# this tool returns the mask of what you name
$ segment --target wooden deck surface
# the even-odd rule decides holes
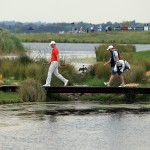
[[[50,93],[104,93],[108,94],[110,93],[131,94],[150,94],[150,87],[106,87],[100,86],[102,87],[90,86],[68,86],[64,87],[44,87],[47,92]],[[4,85],[0,86],[0,91],[9,92],[16,92],[18,90],[20,86],[12,85]]]

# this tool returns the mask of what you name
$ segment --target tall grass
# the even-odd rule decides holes
[[[98,79],[107,78],[110,76],[111,69],[110,71],[110,66],[108,66],[104,67],[103,62],[101,62],[94,65],[94,71],[95,75]]]
[[[146,67],[141,64],[137,65],[132,65],[132,69],[129,71],[125,72],[124,77],[125,77],[125,81],[128,83],[132,82],[137,83],[138,83],[142,82],[146,75]]]
[[[51,95],[47,95],[47,97],[46,98],[46,94],[42,86],[45,82],[47,77],[47,73],[49,68],[49,64],[45,64],[46,60],[42,58],[42,59],[36,61],[32,59],[29,56],[21,55],[17,58],[13,59],[0,59],[0,74],[4,75],[3,76],[4,84],[9,84],[13,83],[11,81],[21,85],[20,89],[19,90],[19,94],[22,100],[22,101],[26,102],[35,101],[45,101],[47,98],[48,100],[54,98],[53,96],[49,97]],[[65,65],[60,68],[59,67],[59,72],[66,78],[69,80],[69,85],[73,85],[74,83],[79,81],[79,75],[73,66],[69,64],[65,64]],[[63,84],[59,79],[54,76],[52,78],[52,86],[63,86]],[[60,98],[60,94],[59,97],[57,94],[58,97],[62,100],[62,97]]]
[[[9,32],[5,30],[0,30],[0,53],[10,53],[8,54],[12,53],[11,54],[24,52],[24,48],[21,42],[16,36]]]
[[[120,53],[121,58],[125,58],[123,59],[127,58],[128,60],[133,58],[133,54],[131,53],[136,52],[136,49],[134,45],[130,45],[130,44],[127,45],[113,44],[114,48]],[[107,44],[103,45],[99,45],[101,46],[95,48],[96,58],[97,61],[108,61],[110,57],[110,54],[108,50],[107,52],[107,49],[109,45]]]
[[[21,97],[24,102],[32,102],[36,101],[40,102],[41,101],[45,101],[46,99],[46,94],[44,89],[40,83],[35,80],[31,78],[29,78],[25,80],[19,90],[19,93]]]
[[[42,84],[44,84],[47,77],[47,73],[49,68],[49,65],[46,63],[44,62],[48,62],[44,59],[41,59],[36,61],[32,59],[28,56],[23,55],[15,59],[0,59],[0,74],[2,74],[4,78],[8,78],[8,79],[13,77],[16,80],[24,80],[28,78],[33,78],[38,81]],[[59,72],[66,78],[69,80],[69,83],[71,86],[74,82],[78,81],[79,76],[73,65],[67,64],[65,64],[65,66],[61,66],[63,67],[59,68]],[[63,83],[58,80],[55,76],[53,76],[52,81],[52,85],[57,85],[55,86],[63,85]]]
[[[134,45],[121,45],[113,44],[114,47],[119,51],[121,56],[129,62],[131,66],[131,70],[126,72],[123,74],[125,78],[125,82],[128,83],[134,82],[135,83],[144,83],[142,82],[146,80],[145,74],[146,76],[146,71],[150,70],[150,57],[149,52],[141,52],[141,58],[140,56],[140,52],[135,52],[136,50]],[[109,65],[104,67],[104,62],[108,61],[110,57],[110,53],[106,50],[109,45],[105,44],[106,45],[102,45],[96,48],[95,52],[96,54],[96,58],[98,62],[97,64],[93,65],[87,73],[87,75],[89,75],[94,78],[97,78],[97,80],[101,80],[106,79],[106,82],[109,78],[111,73],[111,68]],[[113,85],[116,85],[120,84],[120,79],[116,76],[114,80]]]

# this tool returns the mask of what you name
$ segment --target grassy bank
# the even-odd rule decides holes
[[[49,43],[52,40],[54,40],[59,43],[109,43],[128,44],[149,44],[150,42],[150,31],[112,31],[110,32],[102,32],[88,33],[78,34],[66,33],[62,34],[46,33],[28,34],[16,34],[17,37],[23,42],[45,42]]]
[[[5,104],[14,103],[18,103],[23,102],[22,98],[21,97],[18,93],[11,93],[7,92],[7,93],[0,91],[0,104]]]
[[[142,60],[140,59],[144,60],[148,60],[149,62],[150,58],[150,50],[148,51],[142,51],[135,53],[134,54],[134,59],[140,60],[138,59]]]

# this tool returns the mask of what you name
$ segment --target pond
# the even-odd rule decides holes
[[[73,114],[65,115],[60,114],[54,115],[46,113],[51,110],[56,110],[62,108],[73,108],[78,110],[81,109],[97,108],[100,104],[88,103],[82,103],[77,101],[75,102],[65,102],[59,103],[55,102],[47,103],[30,103],[20,104],[0,105],[0,149],[5,150],[38,150],[36,149],[45,150],[136,150],[149,150],[150,144],[150,129],[149,131],[150,123],[150,116],[149,112],[145,113],[134,113],[127,111],[120,112],[114,113],[108,113],[104,112],[95,114],[96,113],[92,113],[87,115],[78,115]]]
[[[98,45],[102,45],[103,44],[95,43],[58,43],[57,45],[60,50],[61,53],[60,53],[62,57],[70,57],[68,56],[75,57],[83,58],[88,57],[95,57],[95,47],[100,46]],[[49,58],[50,49],[49,44],[50,43],[23,43],[23,44],[26,48],[31,50],[33,53],[34,54],[42,56],[47,56],[47,54]],[[135,44],[136,50],[137,51],[150,50],[150,44]]]

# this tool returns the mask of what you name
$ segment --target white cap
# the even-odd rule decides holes
[[[49,45],[56,44],[56,42],[55,41],[51,41],[49,44]]]
[[[113,46],[111,45],[106,49],[108,50],[113,48]]]

